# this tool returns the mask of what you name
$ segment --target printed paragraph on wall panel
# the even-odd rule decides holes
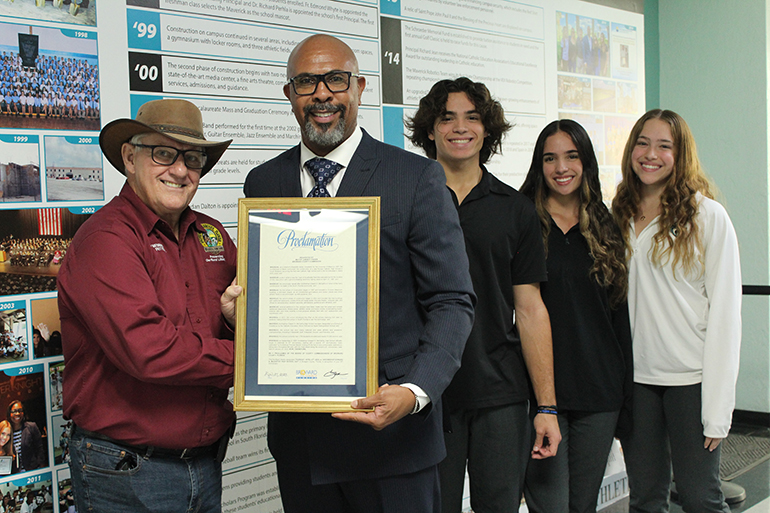
[[[544,8],[502,0],[399,0],[381,2],[383,94],[386,142],[411,148],[403,136],[402,117],[413,114],[420,100],[436,81],[464,76],[485,83],[493,95],[504,106],[508,120],[516,126],[503,143],[503,157],[492,158],[488,167],[504,181],[518,185],[526,172],[532,144],[544,120],[546,105],[544,46]]]
[[[181,0],[140,1],[128,0],[127,4],[152,4],[152,8],[128,8],[127,13],[130,82],[132,113],[151,97],[183,97],[196,104],[203,113],[207,139],[234,139],[233,144],[207,178],[208,188],[202,187],[191,206],[199,208],[227,223],[235,221],[235,204],[248,170],[300,142],[299,130],[284,92],[287,59],[294,46],[307,36],[317,32],[329,32],[327,25],[357,53],[362,74],[367,78],[367,87],[359,114],[359,123],[375,137],[381,138],[377,8],[372,3],[340,2],[328,0],[251,2],[209,2]]]

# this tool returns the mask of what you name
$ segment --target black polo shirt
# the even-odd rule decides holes
[[[544,282],[547,276],[542,238],[538,217],[531,201],[489,173],[483,168],[482,178],[460,205],[451,189],[464,235],[474,289],[478,298],[473,329],[468,339],[462,359],[462,365],[444,394],[448,406],[451,410],[498,406],[524,401],[529,398],[528,376],[517,331],[513,323],[513,285]]]
[[[548,282],[542,285],[541,294],[549,312],[552,329],[556,394],[559,410],[606,411],[619,410],[623,404],[625,392],[630,394],[633,373],[631,339],[627,304],[623,302],[616,310],[610,307],[610,290],[602,286],[590,272],[593,262],[587,243],[576,224],[565,235],[552,219],[548,243]]]

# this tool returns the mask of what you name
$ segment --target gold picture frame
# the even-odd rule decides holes
[[[379,265],[380,245],[380,197],[341,197],[337,198],[241,198],[238,209],[238,281],[244,291],[237,301],[235,340],[234,409],[240,411],[311,412],[354,412],[350,405],[352,400],[374,394],[378,387]]]

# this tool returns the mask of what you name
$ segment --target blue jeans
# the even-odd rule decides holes
[[[69,465],[77,511],[96,513],[138,513],[143,512],[176,513],[221,512],[222,472],[216,454],[187,459],[160,458],[156,456],[146,457],[142,454],[133,453],[120,445],[99,439],[87,437],[76,430],[69,443],[70,457]],[[129,463],[125,470],[115,470],[127,456]]]

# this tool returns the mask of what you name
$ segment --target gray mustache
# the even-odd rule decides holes
[[[307,106],[303,109],[306,114],[311,113],[330,112],[345,111],[345,107],[341,105],[319,104],[312,104]]]

